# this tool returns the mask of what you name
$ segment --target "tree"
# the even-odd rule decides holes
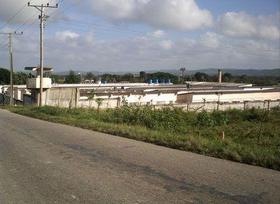
[[[233,76],[229,73],[225,73],[223,77],[224,78],[224,82],[230,82],[232,80]]]
[[[209,80],[209,76],[205,73],[199,72],[197,72],[194,76],[197,82],[198,81],[208,81]]]
[[[10,83],[10,71],[6,69],[2,68],[0,68],[0,84],[2,85],[6,85]]]
[[[101,77],[103,82],[104,81],[105,81],[109,83],[112,83],[116,81],[116,75],[114,75],[106,73],[107,74],[103,74]]]
[[[102,104],[104,99],[100,98],[96,98],[95,101],[96,102],[98,107],[97,108],[98,113],[100,110],[100,108]]]
[[[72,71],[70,71],[68,76],[66,76],[65,83],[70,84],[76,84],[81,83],[81,78],[80,76],[75,74],[75,72],[71,70]]]
[[[182,79],[183,78],[185,74],[186,69],[187,68],[183,67],[181,68],[180,69]]]
[[[146,80],[146,72],[142,71],[140,73],[140,79],[144,81]]]
[[[28,74],[23,72],[16,72],[18,73],[14,73],[14,84],[19,85],[23,85],[27,84]]]
[[[90,80],[94,80],[95,78],[94,74],[91,72],[87,72],[89,73],[86,73],[85,79]]]
[[[88,97],[89,103],[89,107],[90,109],[92,105],[92,101],[95,97],[95,90],[93,90],[89,93]]]
[[[127,81],[132,83],[135,82],[135,79],[133,74],[129,73],[125,74],[121,76],[121,81]]]

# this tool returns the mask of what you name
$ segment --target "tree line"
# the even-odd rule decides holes
[[[15,72],[13,75],[13,80],[15,85],[19,85],[26,84],[28,77],[30,77],[31,76],[27,73],[23,72]],[[0,85],[6,85],[10,83],[10,71],[6,69],[2,68],[0,68]]]
[[[139,83],[150,82],[150,80],[156,80],[156,79],[160,82],[166,82],[166,80],[170,80],[174,84],[182,84],[186,81],[195,81],[214,82],[218,82],[218,75],[209,75],[202,72],[198,72],[194,74],[190,75],[181,75],[179,76],[171,73],[161,72],[149,73],[142,71],[137,74],[133,74],[129,73],[125,74],[111,74],[107,73],[100,75],[96,75],[91,72],[84,74],[78,74],[74,71],[70,71],[68,75],[56,75],[54,73],[51,77],[54,83],[64,84],[72,84],[85,83],[85,81],[92,81],[96,82],[100,80],[104,83],[117,83],[122,82],[135,83]],[[223,73],[223,82],[242,83],[248,83],[260,86],[274,86],[280,84],[280,76],[246,76],[248,75],[235,76],[229,73]],[[34,77],[30,73],[20,72],[14,72],[14,84],[18,85],[26,83],[28,77]],[[10,71],[4,68],[0,68],[0,84],[10,84]]]
[[[103,82],[112,83],[124,82],[135,83],[142,83],[157,79],[161,82],[165,80],[170,80],[174,84],[181,84],[187,81],[218,82],[218,75],[210,75],[202,72],[198,72],[194,74],[190,75],[181,75],[179,76],[174,74],[163,72],[148,73],[143,71],[139,72],[139,74],[133,74],[129,73],[121,75],[107,73],[102,75],[95,75],[91,72],[89,72],[84,75],[77,75],[74,71],[70,71],[67,76],[55,76],[57,81],[59,81],[62,83],[80,83],[86,80],[94,80],[95,82],[101,79]],[[223,73],[223,82],[232,83],[244,83],[253,84],[259,86],[271,86],[280,85],[280,76],[249,76],[245,75],[235,76],[229,73]]]

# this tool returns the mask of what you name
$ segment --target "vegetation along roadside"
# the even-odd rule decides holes
[[[177,149],[195,152],[201,154],[264,167],[273,169],[280,170],[280,108],[276,108],[270,111],[256,109],[252,109],[243,111],[237,110],[230,110],[222,112],[216,111],[210,113],[204,112],[197,113],[193,112],[186,112],[178,108],[166,108],[159,110],[155,110],[151,107],[131,107],[125,106],[121,108],[105,110],[85,109],[66,109],[54,107],[42,107],[42,108],[24,106],[26,107],[4,107],[11,111],[20,114],[48,121],[66,124],[88,129],[125,137]]]

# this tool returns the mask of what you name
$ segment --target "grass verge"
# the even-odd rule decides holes
[[[211,113],[203,112],[199,113],[189,112],[185,112],[177,108],[167,108],[160,110],[154,110],[150,107],[124,107],[119,109],[103,110],[67,109],[52,107],[45,107],[41,108],[24,106],[26,107],[5,107],[6,109],[19,114],[48,121],[65,124],[120,136],[164,146],[177,149],[195,152],[201,154],[264,167],[273,169],[280,170],[280,109],[274,109],[269,112],[261,110],[253,109],[244,111],[232,110],[221,112],[215,111]],[[225,134],[225,138],[220,137],[223,131]]]

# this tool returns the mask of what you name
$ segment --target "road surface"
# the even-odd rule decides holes
[[[280,172],[258,167],[251,166],[180,151],[114,136],[53,123],[46,122],[14,114],[0,109],[0,204],[81,203],[127,203],[131,204],[136,203],[252,203],[280,203]]]

